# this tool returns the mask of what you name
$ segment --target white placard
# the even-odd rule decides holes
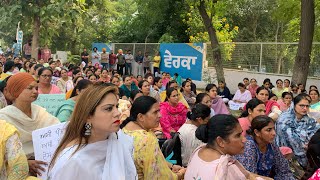
[[[229,104],[229,108],[232,110],[239,110],[241,108],[241,104],[237,103],[230,102]]]
[[[46,162],[49,164],[53,156],[55,151],[59,144],[59,143],[63,136],[65,130],[66,124],[67,123],[61,123],[59,124],[40,129],[36,130],[32,132],[32,137],[34,149],[35,160],[38,160]],[[41,174],[43,175],[37,177],[44,180],[47,179],[47,171],[48,166],[44,167],[47,170]]]

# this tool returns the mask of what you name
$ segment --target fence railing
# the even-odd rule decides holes
[[[222,58],[224,67],[230,69],[244,70],[249,71],[266,73],[270,73],[291,75],[298,47],[298,43],[262,42],[233,42],[231,43],[221,43]],[[138,51],[147,52],[150,56],[154,56],[155,51],[159,51],[160,43],[113,43],[113,49],[131,50],[134,56]],[[320,77],[320,55],[320,42],[314,42],[311,55],[311,61],[309,71],[309,77]],[[214,62],[212,56],[213,51],[211,47],[210,43],[207,43],[207,51],[206,56],[208,63],[208,67],[214,67]]]

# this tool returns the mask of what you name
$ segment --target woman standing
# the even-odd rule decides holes
[[[191,112],[188,112],[187,116],[189,120],[184,124],[182,125],[178,131],[179,132],[179,136],[181,143],[181,152],[182,164],[185,168],[188,164],[189,160],[192,153],[198,146],[203,144],[200,140],[196,138],[195,133],[196,129],[201,125],[207,123],[210,117],[210,112],[211,112],[209,107],[203,104],[197,104],[192,108]]]
[[[34,152],[32,138],[32,131],[59,123],[59,120],[50,114],[43,108],[39,106],[32,103],[37,99],[38,95],[38,84],[30,74],[26,73],[18,73],[10,78],[7,82],[6,90],[8,94],[12,97],[13,104],[6,107],[0,110],[0,118],[13,125],[16,127],[20,135],[21,140],[23,149],[27,156],[30,160],[28,160],[30,173],[35,174],[41,174],[40,171],[41,167],[40,164],[46,164],[41,161],[32,160],[32,157]]]
[[[187,114],[188,110],[186,106],[179,102],[179,96],[178,91],[174,88],[171,87],[166,90],[166,97],[167,95],[165,102],[160,103],[160,114],[162,115],[160,119],[160,123],[164,134],[167,139],[171,139],[171,133],[173,133],[177,132],[182,125],[186,122]]]
[[[187,180],[201,179],[202,180],[216,179],[223,180],[244,180],[249,178],[249,174],[241,165],[238,161],[234,161],[231,156],[243,153],[246,140],[241,134],[242,130],[236,118],[230,115],[216,115],[211,118],[207,124],[200,125],[197,129],[195,134],[198,139],[207,144],[199,147],[195,150],[190,160],[184,179]]]
[[[290,171],[288,162],[281,153],[278,146],[273,143],[276,136],[275,127],[275,122],[268,116],[263,115],[255,117],[252,121],[250,130],[249,135],[250,136],[246,136],[247,140],[243,154],[237,155],[235,157],[248,171],[264,176],[273,178],[276,180],[293,180],[295,179]]]
[[[72,80],[72,78],[67,75],[67,71],[66,69],[62,69],[61,72],[61,79],[60,77],[57,81],[57,86],[63,94],[64,93],[65,93],[74,88]]]
[[[208,84],[205,89],[206,93],[210,96],[212,103],[211,108],[214,110],[215,114],[230,114],[230,113],[227,107],[223,101],[222,98],[218,97],[217,96],[217,86],[214,84]]]
[[[63,137],[58,147],[55,152],[49,167],[49,179],[103,179],[101,180],[114,179],[118,180],[125,179],[135,179],[137,175],[134,165],[131,152],[133,149],[133,142],[131,138],[119,131],[120,123],[120,113],[117,108],[118,101],[117,98],[117,88],[114,86],[93,85],[87,89],[80,95],[78,103],[75,107],[74,112],[68,124]]]
[[[51,69],[47,68],[41,68],[38,73],[39,79],[39,86],[38,90],[39,94],[60,94],[61,92],[59,88],[56,85],[52,84],[51,83],[52,76],[53,72]]]
[[[265,115],[266,110],[265,106],[263,102],[255,98],[249,101],[246,106],[246,110],[242,113],[239,119],[238,118],[241,128],[242,126],[243,131],[242,135],[245,136],[246,136],[246,131],[250,129],[252,121],[255,117],[261,115]]]
[[[183,177],[185,170],[179,166],[168,163],[165,159],[160,149],[159,145],[158,140],[155,135],[151,129],[158,127],[159,123],[160,115],[159,103],[153,98],[148,96],[143,96],[138,98],[134,101],[130,111],[130,117],[125,120],[122,124],[121,127],[124,133],[128,134],[134,138],[134,160],[138,175],[138,179],[183,179]]]
[[[182,84],[182,88],[180,90],[184,98],[187,102],[190,108],[191,110],[195,104],[196,98],[196,96],[192,90],[191,92],[191,82],[187,81],[184,81]]]
[[[281,114],[277,122],[277,135],[276,142],[279,147],[284,146],[291,148],[296,156],[299,163],[302,167],[306,168],[307,164],[307,158],[305,154],[306,152],[305,150],[310,139],[313,135],[320,127],[320,126],[314,119],[309,117],[308,113],[310,105],[310,96],[303,93],[294,98],[294,108],[291,109]]]

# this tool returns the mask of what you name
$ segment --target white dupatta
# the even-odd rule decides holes
[[[129,136],[126,135],[120,130],[117,137],[116,133],[112,133],[107,140],[101,141],[86,145],[74,154],[72,153],[76,150],[76,146],[69,147],[63,150],[58,157],[53,167],[49,172],[48,176],[50,180],[62,180],[66,179],[89,180],[134,180],[138,179],[136,168],[134,164],[133,157],[133,139]]]

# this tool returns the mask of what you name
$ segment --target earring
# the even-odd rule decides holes
[[[87,123],[89,122],[85,123],[85,127],[84,125],[85,129],[85,136],[90,136],[91,134],[91,130],[92,126],[91,123]]]

